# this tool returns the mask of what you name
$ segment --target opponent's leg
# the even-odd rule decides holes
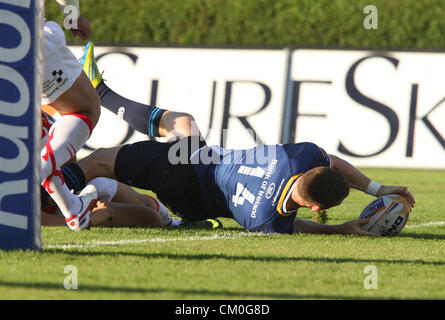
[[[126,98],[115,92],[106,85],[98,68],[95,60],[94,51],[94,46],[91,41],[85,48],[83,57],[80,60],[85,72],[96,90],[100,98],[101,105],[111,111],[129,124],[133,128],[137,131],[152,137],[166,137],[168,142],[182,137],[195,136],[199,137],[204,141],[194,118],[189,113],[169,111],[137,102]]]
[[[77,152],[85,143],[90,136],[99,116],[99,101],[97,96],[94,91],[89,90],[89,86],[93,90],[88,80],[82,72],[71,87],[55,101],[49,103],[49,105],[55,108],[62,116],[50,128],[48,136],[49,138],[42,152],[42,163],[41,174],[42,180],[46,179],[53,171],[75,157]]]
[[[109,110],[128,123],[133,128],[137,131],[152,137],[161,137],[158,130],[160,121],[165,110],[152,106],[139,103],[128,99],[118,94],[111,89],[102,81],[96,89],[101,101],[101,105]]]
[[[85,48],[84,53],[79,62],[83,65],[83,69],[100,97],[101,105],[120,117],[122,119],[127,122],[137,131],[152,137],[160,137],[158,130],[160,120],[165,110],[152,106],[139,103],[128,99],[118,94],[108,87],[105,83],[95,61],[94,48],[94,44],[90,41]]]

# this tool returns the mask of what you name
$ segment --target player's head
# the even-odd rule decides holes
[[[348,196],[350,189],[349,184],[344,176],[339,172],[333,169],[325,167],[317,167],[308,171],[300,177],[300,181],[297,185],[297,190],[299,195],[304,201],[307,207],[311,208],[313,211],[326,209],[338,205]]]

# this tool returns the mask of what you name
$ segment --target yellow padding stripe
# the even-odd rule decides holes
[[[280,197],[280,199],[277,206],[277,210],[280,215],[284,216],[288,216],[291,214],[287,214],[282,211],[282,206],[287,194],[289,189],[296,179],[302,175],[304,174],[300,173],[290,178],[286,184],[286,185]]]

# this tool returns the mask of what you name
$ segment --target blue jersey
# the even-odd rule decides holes
[[[330,166],[330,159],[324,150],[312,143],[299,143],[297,144],[275,145],[266,145],[244,150],[227,150],[216,146],[202,148],[192,158],[202,193],[208,211],[212,217],[232,217],[245,228],[251,231],[260,231],[266,233],[294,233],[294,221],[297,211],[286,212],[286,203],[292,192],[293,186],[300,175],[313,168],[321,166]]]

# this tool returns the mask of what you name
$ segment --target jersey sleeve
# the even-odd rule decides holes
[[[329,156],[326,151],[317,145],[308,141],[303,143],[291,144],[283,145],[290,158],[295,159],[301,168],[306,168],[306,170],[320,166],[329,167],[331,166],[331,160]]]
[[[331,160],[329,154],[322,148],[314,144],[314,145],[318,150],[316,151],[316,155],[318,151],[321,154],[319,155],[315,157],[315,161],[320,163],[320,166],[331,167]],[[320,156],[321,155],[321,158]]]
[[[288,216],[280,216],[277,211],[276,214],[271,220],[259,227],[252,231],[257,232],[261,232],[265,234],[281,233],[282,234],[294,234],[294,224],[296,213]]]

